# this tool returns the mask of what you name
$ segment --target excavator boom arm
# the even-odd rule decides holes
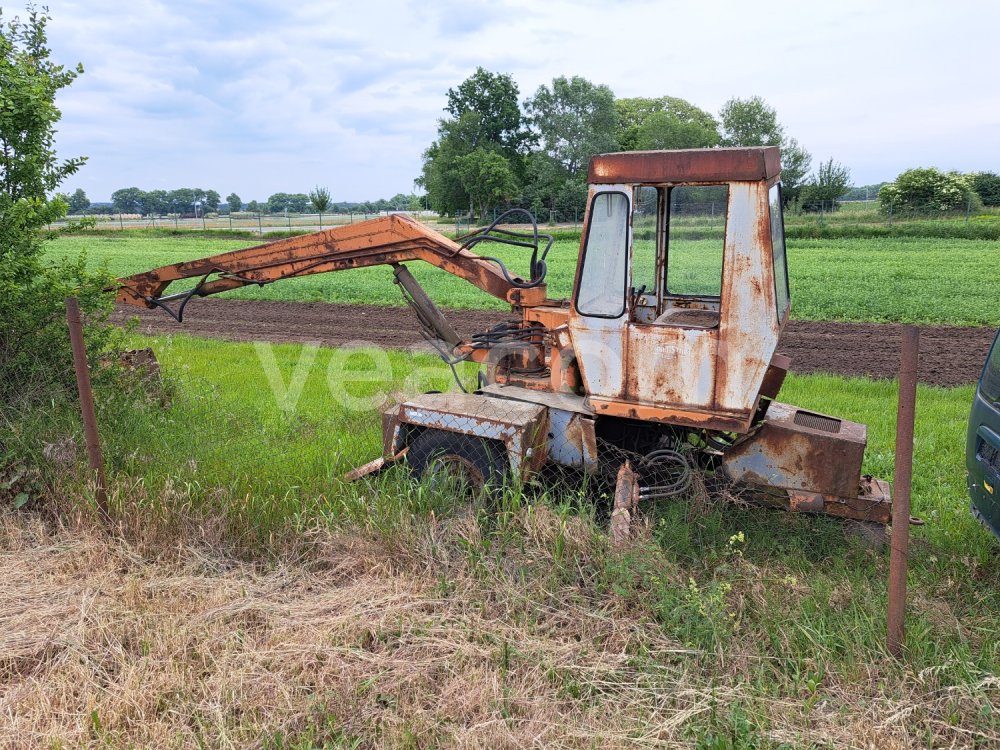
[[[206,296],[252,284],[261,285],[284,279],[320,273],[379,265],[394,265],[411,260],[422,260],[466,280],[489,294],[512,304],[530,306],[541,304],[547,295],[544,283],[524,289],[521,279],[509,279],[496,264],[471,252],[452,240],[404,215],[391,215],[324,231],[233,251],[201,259],[173,264],[119,279],[117,301],[132,305],[154,307],[172,282],[183,279],[196,278],[201,280],[192,292],[186,292],[183,296]]]

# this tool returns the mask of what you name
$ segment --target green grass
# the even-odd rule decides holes
[[[220,487],[237,496],[252,494],[265,503],[307,498],[322,504],[321,496],[339,495],[344,489],[337,477],[380,453],[380,427],[374,404],[386,396],[452,387],[451,371],[434,356],[391,351],[370,355],[359,351],[316,349],[314,360],[300,344],[269,345],[280,376],[279,393],[290,386],[297,366],[305,377],[295,408],[288,413],[280,407],[264,364],[256,346],[183,336],[150,339],[165,373],[176,388],[168,409],[150,401],[138,413],[107,406],[114,428],[105,435],[110,471],[141,478],[149,488],[160,487],[166,476],[181,482],[198,481],[205,492]],[[927,519],[928,525],[914,533],[932,545],[986,564],[994,547],[970,516],[964,481],[964,439],[973,386],[951,389],[920,386],[915,450],[914,513]],[[869,443],[864,470],[877,476],[892,478],[895,383],[821,375],[789,375],[780,397],[788,402],[868,424]],[[351,370],[368,370],[377,365],[386,377],[374,382],[352,381]],[[787,525],[780,514],[754,512],[766,528]],[[463,376],[471,382],[471,369]]]
[[[907,658],[897,667],[883,648],[887,552],[873,552],[846,538],[841,521],[726,505],[712,507],[692,517],[684,499],[643,506],[653,523],[648,542],[621,556],[608,553],[600,542],[590,542],[586,553],[560,530],[542,566],[522,554],[540,542],[520,526],[528,502],[553,510],[568,535],[582,524],[598,540],[604,521],[596,521],[591,500],[569,488],[560,492],[530,489],[477,537],[444,539],[421,529],[455,513],[456,501],[411,483],[402,469],[390,469],[376,484],[343,484],[341,473],[380,454],[379,418],[371,402],[352,409],[349,399],[448,387],[452,375],[435,357],[388,352],[385,381],[345,383],[344,370],[369,368],[368,355],[319,349],[312,360],[303,345],[275,345],[263,361],[256,346],[178,336],[136,340],[154,346],[170,387],[169,406],[100,392],[98,399],[108,472],[121,505],[140,519],[227,519],[227,533],[256,555],[286,534],[323,525],[376,529],[394,548],[455,545],[488,582],[501,571],[540,590],[574,590],[581,605],[600,610],[607,605],[658,627],[689,652],[651,653],[633,645],[629,664],[651,681],[668,664],[728,685],[734,673],[745,688],[740,705],[689,718],[691,736],[709,747],[744,747],[707,742],[720,735],[764,747],[771,702],[801,702],[801,727],[808,727],[810,711],[840,711],[846,721],[879,699],[923,701],[911,721],[930,745],[938,718],[927,716],[930,694],[950,695],[949,722],[986,735],[1000,731],[995,692],[982,681],[1000,669],[1000,643],[994,628],[1000,613],[1000,575],[996,566],[997,544],[970,516],[964,482],[964,438],[972,388],[919,388],[914,463],[913,512],[928,522],[912,532]],[[818,375],[787,377],[782,400],[869,424],[865,471],[892,480],[896,384]],[[302,390],[293,410],[280,408],[262,362],[272,355],[284,390],[302,366]],[[40,442],[54,442],[70,425],[62,419],[31,432]]]
[[[141,479],[151,488],[160,487],[165,477],[202,482],[205,490],[219,486],[238,496],[250,493],[280,503],[282,497],[314,498],[344,490],[337,477],[381,452],[380,426],[375,409],[382,400],[403,394],[454,387],[451,371],[435,356],[392,351],[309,349],[297,344],[261,345],[233,343],[180,335],[150,339],[174,393],[167,408],[152,400],[133,413],[130,399],[105,406],[115,428],[105,435],[110,470]],[[915,452],[914,512],[930,523],[915,533],[937,546],[951,548],[986,563],[993,547],[969,515],[964,475],[965,430],[974,387],[948,389],[920,386]],[[780,398],[803,407],[865,423],[870,431],[864,471],[880,477],[892,478],[896,388],[894,382],[844,378],[830,375],[789,375]],[[374,382],[350,376],[353,370],[380,372]],[[294,383],[297,367],[302,386],[296,398]],[[474,369],[466,369],[462,379],[472,384]],[[292,400],[281,406],[277,398],[287,392]],[[781,516],[764,513],[767,524]],[[267,375],[271,356],[277,371]],[[136,336],[137,346],[147,341]]]
[[[1000,247],[989,241],[942,239],[883,238],[879,239],[789,240],[789,257],[794,319],[1000,326],[1000,311],[995,302]],[[96,237],[74,236],[57,239],[48,245],[51,258],[74,257],[85,251],[92,266],[105,266],[118,276],[251,245],[248,241],[199,238]],[[285,281],[268,287],[241,289],[226,296],[242,298],[401,305],[389,268],[377,267]],[[421,263],[412,263],[414,274],[438,303],[449,308],[507,309],[505,305],[457,278]],[[564,297],[570,295],[579,244],[563,239],[555,244],[549,256],[549,296]],[[685,249],[693,255],[685,265],[693,280],[705,276],[717,261],[717,246],[714,240],[685,240]],[[490,250],[503,259],[514,273],[526,273],[527,253],[499,246]]]

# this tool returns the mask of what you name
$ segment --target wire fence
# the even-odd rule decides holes
[[[860,223],[888,223],[911,221],[952,221],[995,220],[1000,219],[1000,212],[997,207],[985,207],[970,197],[958,205],[944,205],[940,203],[904,204],[883,203],[877,200],[846,201],[842,200],[792,202],[785,211],[786,223],[802,219],[818,218]]]
[[[270,233],[287,232],[309,233],[393,214],[410,216],[443,231],[462,235],[477,230],[493,221],[510,207],[498,206],[487,209],[480,217],[464,212],[449,218],[428,210],[411,211],[328,213],[273,213],[239,212],[228,214],[146,216],[126,213],[70,216],[49,226],[53,230],[83,219],[94,219],[97,229],[110,230],[226,231],[251,232],[262,236]],[[939,204],[907,205],[883,205],[877,200],[791,202],[784,211],[785,226],[820,223],[871,225],[890,225],[906,222],[959,222],[966,223],[1000,221],[1000,207],[984,207],[978,201],[968,200],[960,206],[943,206]],[[725,199],[717,201],[689,202],[671,206],[671,223],[693,227],[724,226],[727,207]],[[579,230],[582,226],[585,210],[580,208],[572,211],[543,210],[536,214],[539,225]],[[655,205],[653,215],[640,204],[636,214],[640,222],[655,221]]]
[[[211,213],[197,217],[177,215],[148,216],[122,213],[110,214],[72,215],[61,221],[52,223],[51,228],[63,227],[83,219],[93,219],[99,229],[110,230],[162,229],[176,231],[230,231],[253,232],[261,235],[274,232],[306,232],[319,231],[392,214],[403,214],[424,221],[434,221],[438,215],[428,211],[406,212],[402,211],[378,212],[361,212],[318,214],[239,212],[220,215]]]

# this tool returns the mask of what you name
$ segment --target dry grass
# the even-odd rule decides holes
[[[476,520],[418,523],[387,540],[370,533],[342,534],[316,530],[281,562],[264,565],[234,559],[197,535],[154,544],[133,531],[111,535],[82,523],[58,528],[32,515],[0,517],[0,743],[4,747],[491,747],[577,747],[688,746],[703,738],[711,717],[741,705],[765,730],[762,745],[782,742],[877,748],[911,747],[931,732],[939,746],[966,746],[973,737],[947,720],[955,711],[974,710],[977,696],[997,689],[997,683],[940,691],[932,675],[908,675],[905,699],[884,699],[876,666],[868,684],[839,684],[831,677],[818,699],[792,693],[766,699],[747,685],[755,660],[752,642],[723,658],[679,647],[637,604],[607,595],[595,597],[589,584],[595,558],[608,552],[584,524],[535,507],[516,519],[522,542],[499,560],[468,553],[482,548]],[[571,574],[552,576],[556,537]]]

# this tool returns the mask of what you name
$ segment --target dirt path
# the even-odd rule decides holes
[[[139,332],[148,334],[183,333],[238,341],[265,340],[275,342],[314,341],[332,347],[354,342],[368,342],[389,347],[406,347],[421,340],[412,312],[407,308],[319,303],[206,299],[191,302],[183,325],[176,324],[166,313],[121,306],[115,316],[119,323],[136,314],[140,318]],[[803,373],[820,372],[886,378],[894,377],[898,365],[900,325],[793,321],[787,326],[778,349],[793,358],[792,371]],[[920,381],[947,387],[976,381],[996,331],[989,329],[922,325]],[[448,310],[446,314],[462,335],[482,330],[512,316],[496,311]]]

